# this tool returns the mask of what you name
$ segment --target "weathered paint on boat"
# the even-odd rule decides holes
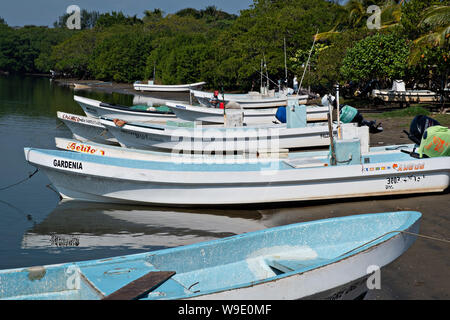
[[[115,137],[110,134],[106,128],[102,125],[98,119],[76,115],[57,111],[57,117],[69,128],[72,133],[74,138],[80,141],[85,142],[89,141],[110,144],[118,145],[118,142]]]
[[[311,154],[300,153],[287,159],[265,159],[267,161],[225,162],[219,157],[202,162],[190,161],[190,157],[175,157],[169,161],[149,161],[107,157],[64,151],[25,148],[26,160],[46,174],[60,194],[65,198],[102,202],[155,204],[171,206],[189,205],[194,206],[229,205],[284,202],[404,194],[435,192],[441,192],[449,186],[450,168],[449,157],[417,159],[400,151],[401,145],[382,149],[370,149],[371,153],[362,154],[360,164],[345,164],[331,167],[328,152]]]
[[[231,237],[145,253],[106,259],[6,270],[0,271],[0,298],[13,300],[28,299],[103,299],[151,272],[172,271],[176,273],[149,290],[139,298],[148,300],[169,299],[201,299],[268,300],[313,298],[336,299],[352,299],[362,297],[369,289],[365,280],[374,271],[373,267],[382,268],[403,254],[414,242],[419,231],[421,214],[409,211],[359,215],[300,223],[251,232]]]

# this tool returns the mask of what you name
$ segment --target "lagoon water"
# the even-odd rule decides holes
[[[74,201],[60,201],[60,197],[53,189],[47,177],[41,171],[27,179],[36,169],[25,161],[23,147],[55,148],[54,137],[71,138],[71,133],[56,117],[56,112],[61,111],[83,115],[82,110],[73,99],[74,90],[41,77],[0,76],[0,219],[0,269],[23,267],[111,257],[188,244],[286,224],[345,215],[404,210],[418,210],[424,214],[421,232],[448,238],[450,221],[449,216],[449,193],[406,197],[319,202],[283,206],[199,209],[98,204]],[[378,299],[448,299],[450,292],[448,273],[450,262],[447,245],[418,239],[412,248],[382,271],[382,289],[373,291],[372,297]],[[133,95],[77,91],[76,94],[114,103],[133,105]]]

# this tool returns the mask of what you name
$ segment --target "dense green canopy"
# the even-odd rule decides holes
[[[253,4],[238,15],[229,14],[211,6],[201,10],[186,8],[174,14],[166,14],[158,9],[145,11],[142,19],[119,12],[103,13],[82,11],[82,30],[69,30],[64,26],[68,15],[61,16],[52,28],[32,26],[11,29],[0,17],[0,71],[36,73],[47,73],[52,69],[74,77],[129,82],[151,79],[155,75],[156,83],[173,84],[206,81],[211,88],[245,90],[259,87],[261,64],[267,65],[264,71],[273,82],[284,80],[286,67],[290,81],[296,75],[300,80],[314,40],[316,40],[303,84],[319,91],[329,89],[334,83],[351,81],[363,84],[374,79],[387,84],[396,78],[402,78],[411,83],[425,82],[444,83],[449,75],[449,41],[450,29],[449,0],[350,0],[345,2],[326,0],[254,0]],[[374,12],[368,12],[367,8],[374,4],[379,6],[381,28],[368,28],[367,20],[373,19]],[[285,44],[287,60],[285,65]]]

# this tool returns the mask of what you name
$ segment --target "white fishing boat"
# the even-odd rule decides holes
[[[131,255],[96,260],[4,270],[0,270],[0,299],[21,300],[77,300],[132,300],[136,299],[151,300],[171,299],[252,300],[326,299],[333,300],[364,298],[381,268],[395,260],[412,246],[419,232],[421,216],[420,212],[406,211],[351,216],[306,222],[271,228],[189,245]],[[257,308],[266,315],[271,309]]]
[[[189,161],[199,163],[214,162],[218,159],[215,155],[195,154],[172,153],[151,151],[136,149],[132,149],[98,143],[88,141],[86,142],[81,142],[77,140],[55,137],[55,144],[58,149],[107,157],[139,160],[156,161],[163,161],[167,162],[174,161],[185,161],[189,156]],[[245,154],[239,154],[225,157],[220,161],[231,163],[244,163],[248,162],[250,158],[254,158],[260,161],[272,158],[278,159],[283,158],[288,158],[288,150],[259,150],[253,154],[249,153]]]
[[[188,84],[176,85],[160,85],[154,84],[154,82],[149,80],[147,84],[146,84],[139,81],[136,81],[133,86],[135,91],[141,91],[164,92],[188,92],[191,90],[189,89],[194,89],[201,88],[207,82],[201,82]]]
[[[391,90],[382,90],[374,89],[372,92],[372,97],[379,99],[386,102],[394,102],[417,103],[432,103],[441,102],[442,98],[438,93],[428,90],[418,90],[406,89],[403,81],[396,80],[393,82],[393,86]]]
[[[270,158],[262,161],[252,158],[245,163],[221,161],[221,157],[205,162],[190,161],[191,157],[174,157],[168,161],[139,160],[122,158],[106,157],[76,152],[25,148],[25,157],[28,162],[45,173],[63,198],[113,203],[127,203],[154,204],[172,206],[185,206],[235,205],[300,201],[324,199],[353,198],[373,196],[435,192],[441,192],[449,186],[450,170],[449,157],[442,157],[418,159],[401,151],[413,149],[406,146],[396,146],[372,148],[366,153],[362,153],[359,139],[334,140],[334,152],[322,151],[289,154],[288,159]]]
[[[122,121],[119,126],[116,119],[101,117],[100,121],[123,147],[140,149],[164,151],[180,151],[190,153],[248,153],[260,149],[295,149],[313,147],[326,146],[330,145],[330,133],[337,134],[338,126],[344,138],[349,139],[357,137],[365,141],[362,145],[369,145],[369,132],[366,126],[360,127],[355,123],[340,124],[316,123],[307,123],[306,105],[299,106],[294,99],[289,101],[290,105],[286,110],[287,123],[266,125],[242,126],[242,114],[238,109],[236,114],[228,115],[226,125],[205,125],[195,122],[170,122],[165,125]],[[237,120],[234,127],[233,120]]]
[[[109,144],[113,144],[117,145],[118,142],[108,131],[101,123],[98,119],[76,115],[63,112],[57,111],[57,118],[63,122],[71,131],[74,138],[80,141],[85,142],[89,141],[102,143]]]
[[[158,111],[162,108],[154,107],[147,107],[143,108],[139,107],[127,107],[105,103],[100,101],[75,95],[74,99],[81,107],[88,117],[97,118],[104,116],[115,118],[119,118],[126,121],[160,122],[162,123],[168,120],[172,120],[176,119],[176,116],[168,110]]]
[[[144,123],[126,123],[122,126],[117,126],[115,120],[108,118],[101,118],[100,122],[116,139],[122,147],[158,151],[196,153],[218,153],[251,152],[260,149],[295,149],[326,146],[330,145],[329,128],[325,123],[311,123],[304,127],[289,128],[286,124],[275,124],[267,126],[229,127],[211,125],[207,126],[192,123],[192,127],[188,127],[183,123],[179,124],[174,122],[173,125],[168,124],[164,125]],[[364,136],[368,141],[369,135],[367,127],[358,128],[355,123],[341,125],[343,135],[350,138]],[[333,134],[337,134],[337,124],[333,123]]]
[[[277,92],[272,95],[266,95],[255,92],[256,93],[242,94],[218,94],[218,100],[225,103],[225,104],[232,101],[238,103],[245,109],[255,109],[274,108],[282,106],[286,106],[288,98],[293,99],[297,99],[299,104],[305,104],[308,99],[308,95],[286,95],[286,94]],[[214,97],[214,93],[195,90],[191,90],[190,93],[197,99],[200,104],[204,106],[210,107],[212,106],[211,101]]]
[[[224,117],[224,109],[199,106],[196,106],[180,103],[167,102],[166,104],[176,116],[179,119],[187,121],[201,121],[207,123],[223,124],[225,122]],[[243,109],[244,118],[243,120],[247,125],[270,124],[277,120],[275,116],[278,108],[270,108],[266,109]],[[306,106],[307,116],[307,122],[318,121],[326,121],[329,108],[325,106]]]

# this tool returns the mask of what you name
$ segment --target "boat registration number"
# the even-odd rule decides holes
[[[424,175],[409,175],[407,176],[395,176],[387,177],[386,180],[385,188],[386,190],[395,189],[395,186],[411,182],[416,183],[421,181],[427,177]]]

